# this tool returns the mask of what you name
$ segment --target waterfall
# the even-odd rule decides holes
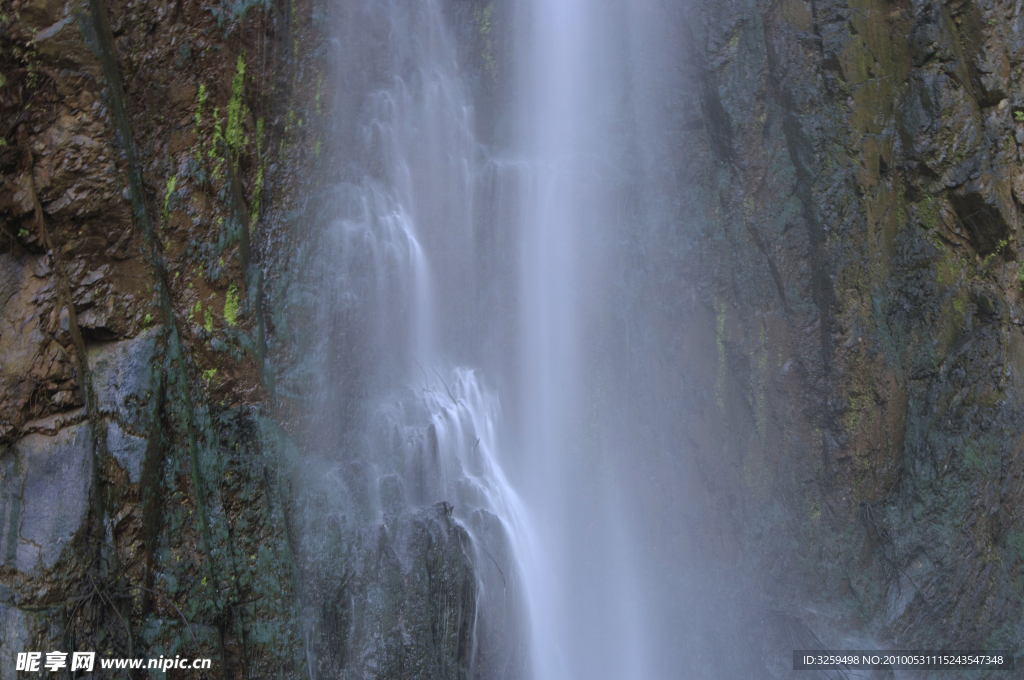
[[[521,394],[527,405],[523,410],[524,452],[531,474],[523,479],[529,505],[542,517],[540,541],[549,564],[527,586],[528,591],[550,591],[533,601],[535,677],[539,680],[629,679],[646,677],[645,622],[636,586],[639,570],[632,560],[636,550],[624,519],[623,481],[614,468],[619,464],[609,446],[587,438],[593,414],[586,412],[591,401],[593,311],[608,292],[599,240],[614,230],[620,181],[602,119],[614,106],[615,85],[602,43],[611,37],[602,33],[600,8],[584,0],[534,1],[531,50],[524,57],[520,115],[525,124],[520,146],[536,168],[535,191],[521,223],[522,332],[524,351]]]
[[[661,274],[649,254],[666,248],[671,216],[650,198],[667,179],[660,115],[647,102],[657,88],[642,65],[665,47],[652,40],[665,12],[659,2],[597,3],[580,0],[524,0],[517,3],[514,91],[503,117],[506,140],[500,145],[481,144],[468,81],[443,3],[438,0],[379,0],[336,5],[333,88],[338,114],[330,153],[337,182],[322,203],[330,225],[315,243],[315,333],[309,377],[318,395],[308,416],[311,454],[304,463],[302,548],[311,672],[315,678],[346,672],[386,676],[422,631],[407,612],[445,610],[428,633],[444,644],[425,677],[455,677],[446,665],[454,657],[467,677],[549,680],[640,679],[673,669],[685,628],[659,625],[679,616],[684,549],[672,522],[682,506],[672,487],[678,473],[669,451],[676,413],[647,387],[658,366],[636,358],[665,356],[649,293]],[[419,608],[415,587],[425,550],[446,586],[472,568],[474,592]],[[493,30],[481,13],[474,30]]]
[[[531,519],[501,468],[502,405],[487,366],[471,365],[483,338],[478,299],[482,280],[474,200],[486,184],[498,195],[507,177],[500,161],[486,160],[474,133],[474,113],[441,5],[435,0],[396,0],[337,5],[334,88],[339,114],[331,154],[337,161],[337,182],[323,201],[327,225],[315,244],[315,337],[309,374],[316,394],[308,421],[310,455],[305,456],[299,500],[303,518],[301,559],[310,674],[314,679],[367,674],[391,677],[419,667],[416,677],[528,677],[522,571],[524,561],[537,561]],[[468,593],[460,583],[471,568],[475,587]]]

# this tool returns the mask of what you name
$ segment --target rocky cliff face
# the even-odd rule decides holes
[[[317,35],[308,6],[277,9],[266,3],[231,4],[12,1],[0,6],[0,178],[2,362],[0,369],[0,495],[3,554],[0,570],[0,677],[14,677],[14,654],[30,650],[96,651],[102,656],[211,656],[217,677],[296,676],[305,672],[288,525],[287,477],[293,446],[262,404],[270,382],[261,372],[267,350],[259,291],[264,284],[255,265],[260,219],[288,208],[286,165],[296,170],[314,156],[314,141],[304,134],[315,98],[313,47],[298,39]]]
[[[690,135],[698,151],[687,166],[688,197],[704,216],[696,245],[706,266],[692,266],[700,293],[691,313],[715,334],[702,336],[706,355],[717,354],[714,371],[704,371],[705,413],[723,414],[735,429],[729,436],[706,428],[694,450],[712,508],[739,498],[739,518],[717,552],[744,569],[746,582],[772,615],[761,615],[765,629],[806,625],[835,646],[845,637],[907,648],[1018,648],[1022,627],[1022,398],[1020,222],[1024,128],[1024,16],[1013,2],[848,2],[788,0],[693,5],[694,91],[700,94],[704,128]]]

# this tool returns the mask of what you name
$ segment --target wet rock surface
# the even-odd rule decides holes
[[[833,647],[850,638],[900,648],[997,648],[1019,650],[1023,602],[1020,587],[1021,484],[1021,290],[1019,261],[1021,97],[1020,9],[1011,3],[793,1],[693,7],[703,28],[695,34],[693,58],[703,65],[701,97],[720,101],[732,135],[724,149],[713,132],[722,122],[705,119],[688,177],[702,187],[687,192],[695,213],[713,214],[694,244],[710,267],[693,264],[699,299],[690,313],[716,330],[703,344],[719,348],[715,371],[704,370],[703,386],[718,403],[699,407],[726,417],[734,432],[711,432],[698,440],[693,463],[716,479],[703,490],[713,505],[741,496],[740,517],[717,552],[751,584],[744,597],[797,618]]]
[[[343,677],[347,673],[362,677],[454,679],[470,677],[475,652],[474,625],[476,617],[475,585],[469,537],[444,506],[409,512],[402,501],[401,509],[376,526],[358,527],[348,524],[347,518],[332,518],[333,530],[325,533],[325,544],[306,556],[302,579],[309,585],[306,607],[310,650],[317,677]]]
[[[6,252],[0,258],[0,299],[2,320],[0,342],[3,357],[0,364],[0,381],[4,396],[0,404],[0,436],[9,441],[22,429],[27,421],[81,405],[81,399],[73,379],[73,364],[65,346],[56,339],[54,334],[67,336],[60,326],[67,323],[55,305],[52,281],[48,281],[48,269],[42,258],[24,254],[18,257]]]

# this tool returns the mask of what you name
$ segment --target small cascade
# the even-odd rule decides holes
[[[538,559],[531,521],[521,500],[506,478],[498,459],[500,407],[496,394],[482,385],[476,371],[457,367],[445,378],[439,371],[423,368],[421,384],[414,384],[403,396],[377,411],[374,448],[391,454],[388,468],[397,471],[386,481],[389,486],[400,488],[404,500],[413,507],[438,507],[456,519],[469,536],[477,578],[477,598],[475,643],[487,653],[498,648],[507,650],[500,669],[496,668],[498,661],[489,659],[482,665],[492,674],[481,677],[520,677],[527,660],[525,595],[521,572],[524,559]],[[389,511],[382,506],[382,517],[386,523]]]
[[[309,375],[317,396],[308,415],[310,452],[304,457],[300,506],[302,518],[300,557],[310,674],[314,680],[341,677],[406,677],[411,667],[423,678],[526,678],[529,674],[528,621],[521,567],[523,556],[535,551],[527,512],[503,473],[499,452],[502,425],[499,399],[481,371],[462,367],[478,355],[478,284],[481,279],[474,206],[483,180],[494,193],[494,172],[478,171],[480,150],[473,135],[473,114],[439,4],[433,0],[341,4],[339,34],[336,83],[338,118],[339,181],[328,199],[328,225],[317,246],[314,359]]]

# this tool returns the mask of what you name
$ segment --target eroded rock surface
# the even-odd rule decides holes
[[[10,677],[15,653],[33,649],[84,649],[105,655],[176,654],[216,658],[213,677],[301,677],[303,670],[287,522],[289,498],[277,446],[261,437],[265,337],[258,304],[255,229],[265,211],[278,217],[292,199],[284,190],[291,173],[280,172],[269,182],[268,165],[312,156],[314,140],[305,141],[316,84],[302,69],[316,69],[314,38],[301,50],[292,45],[301,36],[317,36],[308,6],[223,8],[202,5],[6,0],[0,4],[0,395],[0,507],[3,515],[0,578],[0,677]],[[298,107],[307,123],[302,136],[278,123]],[[268,61],[267,49],[279,41],[288,46]]]

